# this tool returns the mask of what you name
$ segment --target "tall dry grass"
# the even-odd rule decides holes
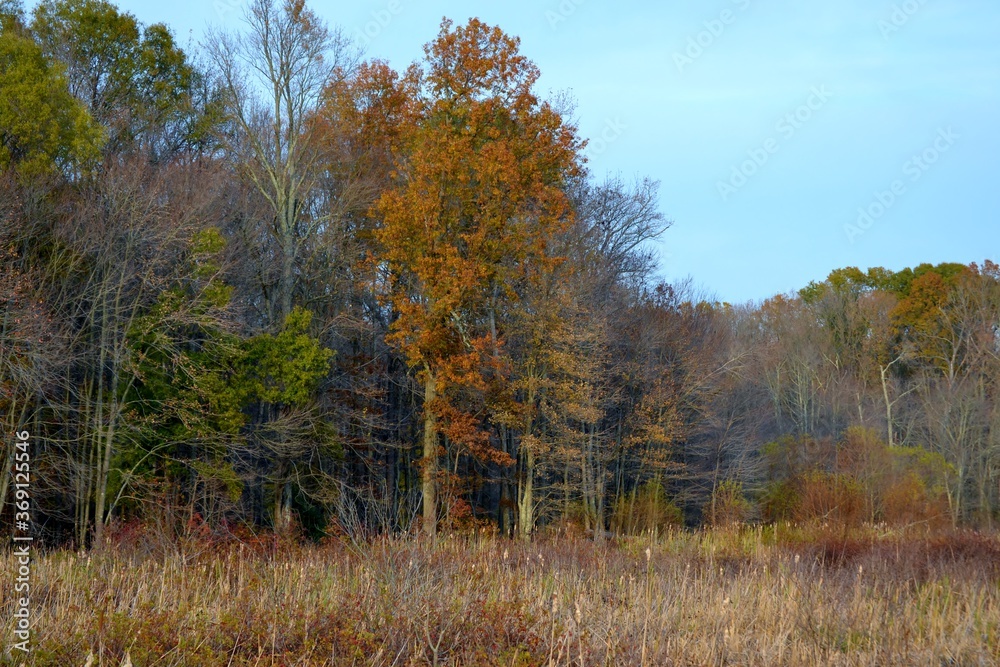
[[[863,534],[823,536],[787,528],[674,534],[655,540],[593,542],[552,539],[530,544],[475,537],[445,539],[434,546],[410,540],[305,547],[287,543],[217,544],[190,542],[152,549],[140,539],[102,554],[51,553],[36,555],[32,577],[34,666],[120,665],[127,656],[134,666],[309,665],[1000,665],[1000,540],[961,532],[936,538]],[[13,613],[13,576],[4,576],[0,588],[5,620]],[[13,572],[14,558],[5,554],[3,572]],[[12,625],[6,625],[4,640],[10,645]]]

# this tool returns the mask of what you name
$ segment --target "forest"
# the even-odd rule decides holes
[[[526,539],[548,528],[599,538],[681,526],[814,520],[991,527],[1000,514],[1000,268],[995,263],[920,265],[904,270],[841,268],[793,293],[743,305],[716,302],[692,284],[662,283],[654,242],[670,238],[655,180],[590,173],[574,123],[572,99],[542,99],[534,89],[540,72],[519,50],[519,40],[475,19],[462,27],[445,20],[420,61],[401,73],[363,55],[355,43],[300,2],[255,1],[239,33],[210,32],[196,56],[185,52],[163,24],[146,25],[104,0],[43,0],[28,16],[16,0],[3,0],[0,46],[0,301],[0,392],[5,470],[14,466],[15,432],[31,433],[34,520],[44,541],[84,548],[101,543],[110,526],[149,522],[177,529],[294,531],[311,538],[483,529]],[[14,509],[7,474],[0,481],[5,526]]]
[[[111,666],[326,665],[844,665],[1000,664],[1000,266],[993,261],[838,268],[790,293],[742,304],[721,301],[690,280],[667,282],[661,249],[670,245],[670,205],[655,178],[594,173],[570,94],[539,94],[539,72],[515,36],[479,20],[441,22],[422,59],[402,71],[364,53],[356,41],[299,0],[249,0],[242,19],[183,49],[167,24],[147,24],[106,0],[0,0],[0,512],[3,664]]]

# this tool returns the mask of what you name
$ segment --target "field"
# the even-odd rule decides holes
[[[848,535],[784,528],[678,533],[656,539],[591,541],[553,537],[526,544],[482,536],[446,537],[433,546],[413,539],[356,544],[344,541],[309,547],[267,538],[250,541],[154,543],[136,536],[104,554],[37,553],[33,570],[33,665],[120,665],[128,659],[134,666],[297,665],[872,665],[906,664],[988,665],[1000,663],[1000,539],[962,532],[935,537],[880,534],[874,527]],[[2,583],[3,617],[12,618],[13,584],[7,576]],[[4,572],[15,572],[14,557],[4,554]]]

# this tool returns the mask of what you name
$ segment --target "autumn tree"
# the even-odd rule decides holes
[[[831,351],[826,357],[829,380],[839,388],[839,398],[846,400],[853,398],[857,419],[862,424],[871,420],[870,412],[875,412],[870,405],[873,387],[881,395],[881,412],[885,415],[887,442],[891,445],[896,441],[893,409],[911,391],[899,388],[900,371],[909,351],[898,334],[892,318],[898,303],[896,292],[900,283],[893,272],[880,268],[871,268],[866,273],[854,267],[834,270],[824,282],[811,284],[799,292],[802,301],[820,318]]]
[[[332,507],[334,521],[350,531],[391,531],[406,527],[419,506],[419,489],[409,455],[415,437],[413,383],[401,354],[385,340],[394,314],[391,306],[377,298],[384,291],[387,268],[375,259],[380,251],[374,234],[378,221],[372,206],[390,185],[405,128],[412,118],[414,100],[405,78],[382,61],[363,62],[345,76],[337,78],[324,90],[320,107],[310,122],[323,143],[324,158],[316,191],[317,203],[326,213],[326,220],[304,244],[301,280],[303,304],[315,313],[324,344],[336,351],[334,366],[320,398],[326,419],[336,431],[346,452],[337,481],[341,491]]]
[[[510,462],[491,445],[470,405],[461,406],[462,391],[484,392],[492,374],[503,372],[502,332],[496,326],[496,312],[519,302],[519,295],[508,287],[534,263],[554,261],[546,243],[569,223],[570,211],[564,185],[576,168],[578,142],[572,129],[549,104],[539,99],[532,90],[538,78],[538,69],[518,52],[519,40],[474,19],[461,28],[444,21],[437,39],[425,48],[426,62],[409,73],[417,103],[397,167],[398,179],[375,206],[383,222],[377,234],[392,275],[389,299],[398,313],[391,336],[423,383],[423,530],[434,536],[437,523],[437,461],[442,436],[479,459]]]
[[[910,294],[900,302],[895,315],[914,345],[915,377],[919,382],[922,433],[931,448],[941,452],[956,469],[956,481],[950,498],[955,521],[966,519],[975,511],[981,520],[988,520],[991,514],[989,506],[997,454],[991,445],[991,406],[996,389],[997,332],[1000,315],[995,265],[987,261],[982,270],[974,264],[949,277],[946,272],[932,271],[914,280]]]
[[[41,272],[26,259],[19,228],[24,211],[15,173],[0,173],[0,188],[6,192],[0,204],[0,426],[7,435],[24,430],[31,424],[31,430],[38,432],[41,398],[59,386],[61,376],[67,371],[68,351],[60,334],[60,326],[46,301],[47,294],[41,286]],[[0,459],[5,473],[0,477],[0,515],[2,515],[12,477],[6,473],[11,470],[15,451],[12,437],[4,436],[0,441]]]
[[[594,184],[584,173],[566,183],[574,213],[572,226],[550,240],[553,251],[566,259],[555,268],[520,280],[515,287],[521,296],[518,307],[499,313],[511,362],[495,424],[500,447],[517,461],[511,475],[500,476],[499,519],[501,530],[508,533],[516,523],[518,536],[526,540],[532,534],[542,503],[561,487],[564,506],[572,491],[582,490],[586,471],[587,500],[595,515],[587,520],[597,524],[610,450],[595,433],[608,408],[607,362],[614,321],[629,300],[626,284],[639,285],[652,267],[648,246],[669,224],[657,207],[657,183],[646,179],[630,184],[615,176]],[[594,429],[595,438],[584,438],[578,429]],[[515,508],[516,522],[509,516]]]

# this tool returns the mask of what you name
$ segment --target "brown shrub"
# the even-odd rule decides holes
[[[891,525],[908,525],[926,522],[931,528],[941,528],[948,524],[949,515],[946,501],[940,497],[934,497],[929,493],[925,482],[912,472],[888,486],[882,494],[882,516],[884,521]]]
[[[676,504],[666,497],[666,493],[661,484],[656,481],[650,481],[632,493],[617,500],[613,509],[610,522],[612,532],[621,535],[638,535],[646,533],[654,533],[661,534],[673,527],[683,526],[683,514]]]
[[[863,488],[857,481],[845,475],[824,473],[817,471],[805,475],[800,482],[799,503],[795,516],[798,521],[806,522],[817,521],[829,522],[844,526],[858,526],[871,515]]]

